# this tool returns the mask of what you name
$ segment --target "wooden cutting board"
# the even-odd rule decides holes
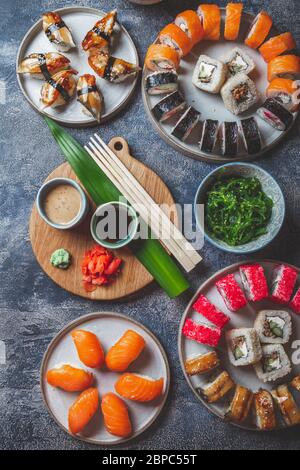
[[[77,228],[70,230],[58,230],[51,227],[43,221],[39,215],[35,203],[32,210],[29,227],[30,238],[34,254],[43,271],[59,286],[76,295],[93,300],[114,300],[124,298],[133,294],[146,287],[153,281],[152,277],[127,247],[116,252],[124,260],[122,272],[110,286],[99,287],[94,291],[88,294],[83,287],[80,265],[84,252],[95,244],[90,234],[89,226],[92,213],[95,209],[94,205],[90,202],[90,211],[84,222]],[[109,146],[143,186],[158,204],[174,204],[173,197],[164,182],[153,171],[130,155],[127,141],[120,137],[115,137],[110,141]],[[52,266],[49,260],[52,253],[59,248],[65,248],[72,254],[72,265],[66,270],[59,269]],[[64,177],[71,178],[79,182],[68,163],[64,163],[54,170],[45,181],[58,177]],[[173,222],[177,223],[177,218],[175,214]]]

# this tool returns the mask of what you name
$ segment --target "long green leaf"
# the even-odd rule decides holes
[[[121,194],[106,175],[102,172],[94,161],[82,146],[68,133],[64,129],[49,118],[44,117],[54,137],[61,149],[66,159],[92,199],[97,206],[111,201],[118,200]],[[189,284],[174,261],[162,246],[159,241],[149,237],[147,240],[141,240],[131,245],[132,250],[137,258],[166,292],[172,298],[177,297],[189,288]]]

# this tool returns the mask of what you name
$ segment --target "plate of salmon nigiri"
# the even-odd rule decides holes
[[[74,437],[93,444],[106,445],[118,444],[132,439],[147,429],[159,415],[165,403],[169,389],[170,373],[167,357],[157,338],[147,329],[139,323],[123,315],[110,312],[102,312],[86,315],[68,325],[60,331],[50,344],[43,359],[41,369],[41,386],[44,402],[50,413],[59,426]]]

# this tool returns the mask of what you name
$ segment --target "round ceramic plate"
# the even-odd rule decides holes
[[[182,318],[179,331],[178,342],[180,360],[183,372],[188,383],[197,398],[214,414],[220,418],[224,419],[229,406],[231,395],[226,396],[221,401],[214,404],[208,404],[199,394],[198,389],[208,382],[209,374],[203,375],[196,375],[191,377],[186,374],[184,363],[189,357],[199,354],[203,354],[212,349],[194,341],[188,340],[182,333],[182,329],[186,319],[191,318],[196,321],[201,318],[201,322],[207,323],[205,319],[193,310],[192,306],[201,293],[204,295],[222,311],[228,315],[231,319],[229,323],[224,329],[224,331],[236,328],[253,328],[255,318],[259,311],[267,309],[280,310],[284,310],[290,313],[292,317],[292,323],[293,333],[288,345],[284,345],[284,348],[290,358],[294,351],[291,346],[294,341],[300,338],[300,317],[294,313],[286,306],[279,306],[268,300],[256,303],[248,303],[248,306],[236,313],[230,312],[227,308],[215,285],[218,279],[229,274],[233,273],[241,286],[241,281],[239,273],[239,267],[246,262],[240,262],[218,272],[205,282],[198,290],[190,302]],[[222,368],[227,371],[235,382],[255,392],[262,388],[271,391],[278,385],[286,383],[292,378],[300,373],[300,365],[294,365],[290,376],[285,377],[276,382],[265,384],[259,380],[252,366],[246,367],[234,367],[229,361],[224,333],[217,349]],[[268,281],[270,281],[273,268],[281,262],[267,260],[265,261],[255,261],[263,265]],[[257,430],[251,412],[248,420],[238,426],[248,430]],[[286,427],[279,413],[277,417],[277,429]],[[296,392],[292,394],[300,407],[300,394]],[[300,270],[293,266],[299,273]]]
[[[110,312],[102,312],[86,315],[64,327],[51,342],[43,358],[41,369],[41,385],[42,395],[47,408],[58,425],[65,431],[69,433],[68,426],[68,409],[80,393],[69,393],[53,387],[48,384],[45,377],[48,370],[62,363],[68,363],[81,368],[87,369],[80,361],[70,334],[73,330],[78,328],[90,331],[97,335],[106,351],[129,329],[133,329],[144,337],[146,343],[146,347],[137,360],[127,370],[155,378],[163,377],[165,383],[163,395],[155,401],[147,403],[139,403],[126,400],[129,410],[133,428],[133,435],[128,439],[123,439],[109,434],[104,426],[100,409],[83,432],[73,437],[90,443],[102,445],[113,445],[125,442],[134,438],[146,430],[156,419],[164,406],[168,393],[170,381],[170,372],[167,357],[159,341],[149,330],[139,323],[123,315]],[[89,369],[96,375],[96,384],[99,388],[100,399],[106,392],[115,392],[114,385],[120,374],[105,370]]]
[[[81,49],[81,43],[85,35],[105,13],[97,9],[85,7],[67,7],[56,10],[61,16],[71,31],[77,47],[64,54],[71,62],[71,67],[78,71],[77,77],[85,73],[95,74],[88,63],[88,54]],[[40,110],[40,91],[43,84],[42,80],[33,79],[28,76],[17,74],[19,85],[25,97],[36,110],[45,114],[64,125],[78,127],[87,127],[99,124],[95,119],[84,114],[80,105],[74,97],[68,105],[59,108]],[[121,83],[114,84],[97,77],[97,83],[104,97],[104,108],[102,116],[102,123],[114,116],[123,109],[133,93],[138,77],[133,78]],[[39,19],[30,29],[25,36],[19,48],[17,56],[17,67],[24,57],[34,52],[47,52],[56,51],[55,47],[50,43],[42,29],[42,19]],[[139,63],[137,51],[131,37],[124,27],[116,23],[113,37],[112,54],[123,59],[135,64]]]
[[[254,115],[258,105],[237,118],[225,108],[221,95],[215,95],[201,91],[192,84],[192,76],[198,58],[202,53],[217,60],[236,46],[245,51],[254,61],[256,65],[256,70],[250,76],[255,82],[261,97],[260,105],[265,99],[265,91],[268,85],[267,76],[267,66],[259,52],[246,46],[243,41],[246,36],[254,17],[252,14],[244,13],[242,19],[239,42],[221,40],[217,42],[211,41],[204,41],[195,46],[190,54],[181,60],[180,67],[178,71],[179,79],[179,88],[182,92],[188,105],[191,105],[201,113],[201,120],[212,119],[220,121],[234,121]],[[222,156],[218,145],[212,154],[201,152],[198,144],[200,137],[201,123],[194,129],[187,141],[183,142],[171,135],[171,131],[181,115],[179,114],[164,123],[159,123],[154,117],[151,110],[164,95],[152,96],[148,95],[145,88],[145,79],[149,72],[143,67],[142,94],[146,111],[155,129],[163,139],[177,150],[192,158],[216,163],[221,162],[254,160],[280,142],[285,136],[287,132],[279,132],[257,116],[257,120],[262,136],[263,147],[261,153],[254,155],[248,155],[241,138],[237,157],[231,158]],[[225,8],[222,8],[222,18],[223,24],[225,19]]]

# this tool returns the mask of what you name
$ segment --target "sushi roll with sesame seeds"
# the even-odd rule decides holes
[[[236,47],[223,56],[221,59],[226,65],[231,76],[236,75],[241,72],[247,75],[254,71],[256,67],[254,62],[249,56],[246,52],[237,47]]]
[[[262,147],[262,141],[260,131],[257,123],[255,119],[253,117],[241,120],[240,125],[240,129],[246,150],[249,155],[253,155],[257,154],[261,151]]]
[[[179,91],[175,91],[168,95],[157,103],[152,110],[153,115],[159,122],[163,122],[169,119],[179,112],[185,109],[186,103]]]
[[[221,89],[221,95],[226,109],[235,115],[239,115],[249,110],[252,106],[256,104],[259,99],[259,95],[254,82],[244,73],[239,73],[229,79]]]
[[[178,76],[176,72],[172,71],[157,71],[150,74],[146,77],[145,84],[146,90],[148,94],[152,95],[156,95],[170,93],[175,92],[178,88]]]
[[[207,299],[204,295],[200,295],[196,302],[193,304],[193,309],[203,316],[209,321],[218,327],[223,328],[230,320],[229,316],[225,314],[221,311]]]
[[[180,118],[173,129],[171,133],[175,137],[184,142],[189,137],[191,133],[198,123],[200,119],[200,113],[191,106],[190,106]]]
[[[208,119],[204,121],[202,129],[201,138],[200,143],[199,141],[200,150],[203,152],[208,153],[212,153],[215,147],[218,135],[219,122],[215,120]]]
[[[220,61],[211,58],[205,55],[200,55],[195,68],[193,75],[192,81],[193,85],[203,91],[214,94],[218,94],[225,82],[227,74],[227,68],[225,64]]]
[[[280,344],[268,344],[262,346],[262,357],[261,361],[254,365],[255,371],[259,379],[265,383],[272,382],[276,381],[286,376],[291,372],[292,368],[291,363],[282,345]]]
[[[236,157],[238,150],[239,137],[239,133],[238,126],[236,122],[223,122],[220,127],[221,135],[221,142],[222,154],[227,157]]]
[[[271,126],[280,131],[285,131],[290,127],[293,122],[293,116],[291,112],[290,112],[275,99],[273,98],[268,98],[262,106],[257,110],[257,114],[266,122]]]
[[[262,344],[284,344],[288,343],[292,333],[292,326],[291,317],[288,312],[283,311],[275,310],[262,310],[257,316],[254,325],[259,337]]]
[[[247,300],[240,286],[237,282],[233,274],[230,274],[225,277],[220,279],[216,282],[216,286],[226,305],[229,310],[233,312],[237,312],[238,311],[247,305]]]
[[[221,336],[221,331],[219,328],[211,327],[202,323],[195,323],[192,319],[188,318],[185,323],[182,332],[185,337],[191,340],[193,340],[205,345],[213,347],[217,347],[219,343]]]
[[[242,265],[239,269],[244,289],[247,297],[249,301],[257,302],[265,299],[269,297],[269,291],[266,277],[264,272],[264,268],[258,264],[254,264],[250,265]]]
[[[283,265],[278,265],[274,270],[272,279],[271,284],[271,300],[277,303],[281,304],[285,304],[289,303],[296,283],[298,274],[296,269],[289,266]]]
[[[248,366],[257,363],[262,357],[262,351],[258,335],[255,329],[251,328],[240,328],[231,330],[226,333],[226,341],[230,363],[236,367]]]

